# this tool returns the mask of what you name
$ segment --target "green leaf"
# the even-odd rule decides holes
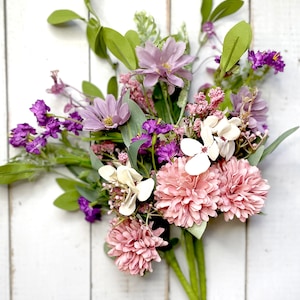
[[[292,128],[288,130],[283,133],[270,145],[266,148],[265,149],[261,158],[261,161],[268,155],[272,153],[280,144],[280,143],[293,133],[300,127],[298,126],[293,128]]]
[[[202,24],[206,22],[208,19],[212,9],[213,1],[211,0],[203,0],[202,3],[201,8],[200,12],[201,11],[202,20]]]
[[[255,166],[259,165],[258,164],[261,160],[262,154],[263,156],[264,148],[265,148],[264,145],[261,145],[259,148],[248,157],[248,162],[249,160],[250,165]]]
[[[239,60],[244,53],[249,47],[251,42],[252,37],[252,33],[250,25],[244,21],[241,21],[231,28],[226,35],[224,40],[223,47],[220,64],[221,72],[220,76],[223,77],[225,73],[231,69]]]
[[[122,35],[118,32],[110,28],[104,27],[103,28],[103,37],[106,45],[113,55],[123,63],[129,70],[133,70],[137,68],[137,62],[135,53],[131,46],[130,42]]]
[[[98,196],[99,196],[97,191],[93,189],[81,186],[79,186],[75,189],[79,192],[79,194],[91,202],[93,202],[97,200]]]
[[[131,143],[131,139],[141,133],[142,128],[142,124],[146,121],[146,118],[144,113],[140,107],[132,100],[130,99],[128,95],[130,93],[127,93],[124,98],[123,101],[124,103],[128,103],[131,115],[129,121],[125,124],[121,126],[120,125],[120,129],[124,143],[127,147],[129,147]]]
[[[57,10],[51,13],[47,19],[47,22],[52,25],[57,25],[66,23],[77,19],[85,21],[85,18],[82,17],[76,13],[70,10],[63,9],[61,10]]]
[[[222,2],[221,2],[214,10],[210,16],[209,19],[209,21],[214,22],[218,20],[234,13],[240,9],[244,2],[239,0],[226,0]]]
[[[106,99],[105,98],[103,94],[99,88],[95,85],[90,82],[86,81],[83,81],[82,84],[82,90],[84,94],[93,98],[98,97],[102,99]]]
[[[207,222],[202,222],[201,225],[194,224],[193,226],[186,229],[188,231],[198,239],[202,239],[201,238],[206,228],[207,224]]]
[[[86,32],[87,39],[89,43],[90,48],[94,51],[94,53],[100,57],[105,59],[108,58],[107,49],[105,43],[103,39],[103,28],[97,20],[93,18],[90,18],[87,25]]]
[[[128,149],[128,155],[131,165],[134,169],[138,170],[137,161],[137,157],[138,151],[141,145],[146,141],[145,139],[141,139],[136,141],[131,144],[130,145]]]
[[[109,81],[108,83],[107,90],[107,94],[112,94],[117,100],[118,96],[118,87],[117,78],[116,76],[112,76]]]
[[[71,191],[66,191],[65,193],[61,195],[57,198],[56,199],[53,204],[59,208],[69,211],[75,211],[79,209],[78,199],[80,196],[80,195],[77,190],[69,190]]]
[[[78,185],[84,186],[84,184],[83,183],[72,179],[62,178],[56,178],[56,181],[59,186],[65,191],[75,190]]]
[[[89,149],[90,159],[92,166],[92,168],[98,171],[99,168],[103,166],[103,165],[102,161],[98,158],[92,150],[93,149]]]
[[[30,180],[37,176],[39,173],[43,171],[43,168],[33,164],[19,162],[15,162],[17,163],[7,163],[6,165],[0,166],[0,184],[9,184],[22,180],[26,180],[24,179]]]
[[[133,30],[130,30],[125,33],[125,36],[127,40],[128,40],[133,50],[135,51],[136,46],[140,45],[141,42],[139,36],[137,32]]]

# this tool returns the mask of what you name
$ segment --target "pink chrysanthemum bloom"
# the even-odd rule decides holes
[[[204,221],[208,221],[210,217],[216,217],[217,215],[216,211],[217,207],[216,203],[219,201],[219,169],[213,165],[205,172],[197,176],[189,175],[185,170],[185,166],[187,161],[187,157],[179,157],[172,163],[165,164],[157,173],[157,186],[154,193],[156,202],[155,207],[162,213],[164,218],[171,224],[178,226],[187,228],[191,227],[195,224],[199,225]]]
[[[169,243],[160,237],[164,230],[163,228],[158,228],[152,231],[152,222],[148,226],[135,219],[128,218],[121,222],[116,218],[112,220],[112,227],[107,236],[106,241],[108,245],[111,249],[108,251],[108,255],[116,258],[115,263],[120,270],[131,274],[132,275],[138,275],[143,276],[147,271],[152,272],[152,261],[160,262],[161,260],[156,248],[159,247],[165,246]]]
[[[229,161],[224,161],[219,163],[220,175],[220,188],[221,194],[220,200],[218,203],[218,209],[224,213],[224,217],[226,221],[232,220],[236,216],[240,221],[245,222],[248,217],[260,212],[264,204],[268,191],[270,187],[265,179],[262,178],[260,170],[255,166],[251,166],[246,158],[238,160],[234,155]]]

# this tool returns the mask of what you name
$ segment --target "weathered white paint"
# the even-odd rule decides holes
[[[9,189],[0,186],[0,300],[7,300],[80,300],[149,299],[170,300],[185,299],[184,294],[174,275],[163,263],[155,265],[155,271],[144,278],[134,278],[120,273],[103,251],[103,241],[106,233],[108,221],[89,226],[80,214],[64,212],[54,207],[51,201],[62,192],[55,184],[53,176],[47,176],[35,183],[12,185]],[[298,232],[299,222],[300,199],[297,187],[300,177],[299,164],[300,130],[290,138],[262,164],[263,174],[269,181],[272,188],[264,211],[266,215],[253,217],[247,225],[236,222],[226,223],[220,220],[211,222],[205,235],[208,289],[208,300],[228,299],[233,300],[300,299],[299,279],[300,275],[300,238]],[[68,83],[79,88],[82,80],[90,80],[105,91],[108,78],[112,75],[108,67],[103,65],[88,49],[84,36],[84,25],[79,23],[69,28],[54,28],[47,24],[46,19],[53,10],[64,8],[72,9],[84,17],[87,13],[82,1],[55,0],[49,1],[28,0],[24,1],[10,0],[1,0],[0,24],[6,23],[0,30],[0,123],[0,163],[4,163],[7,157],[7,130],[22,122],[35,123],[34,118],[28,109],[36,99],[43,99],[52,107],[59,110],[59,100],[44,91],[51,86],[50,70],[60,69],[60,76]],[[272,77],[263,87],[263,94],[270,104],[270,141],[288,128],[299,125],[300,106],[297,92],[300,76],[299,60],[300,47],[298,14],[300,7],[298,0],[252,0],[250,5],[247,0],[240,13],[227,19],[229,23],[225,26],[216,24],[223,33],[238,20],[249,20],[249,10],[254,34],[253,48],[281,50],[287,65],[285,73]],[[184,21],[194,49],[200,20],[199,16],[200,0],[191,0],[184,2],[180,0],[133,0],[129,1],[103,0],[93,2],[103,24],[122,32],[134,27],[133,16],[136,11],[145,10],[155,17],[164,35],[170,29],[173,34]],[[16,151],[9,147],[9,156],[15,155]],[[199,85],[207,79],[199,76]]]

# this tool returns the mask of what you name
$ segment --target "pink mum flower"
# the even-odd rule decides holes
[[[199,225],[204,221],[208,221],[210,217],[216,217],[217,202],[219,201],[219,171],[217,167],[211,166],[207,171],[196,176],[190,175],[185,171],[185,166],[187,162],[187,157],[179,157],[172,163],[165,164],[157,173],[157,186],[154,193],[156,202],[155,207],[162,213],[164,218],[171,224],[173,223],[177,226],[188,228],[193,226],[195,224]]]
[[[248,217],[260,212],[264,204],[270,186],[268,185],[266,180],[261,177],[260,170],[255,166],[251,166],[246,158],[238,160],[236,157],[232,157],[229,161],[224,161],[219,164],[221,184],[220,185],[221,196],[218,205],[218,209],[224,213],[224,217],[226,221],[231,220],[236,216],[240,221],[245,222]]]
[[[165,246],[169,243],[160,237],[164,230],[163,228],[158,228],[152,231],[152,222],[148,226],[135,219],[128,218],[121,222],[116,218],[112,220],[112,227],[106,238],[106,242],[111,249],[108,251],[108,255],[112,257],[116,257],[115,263],[120,270],[131,274],[132,275],[144,275],[146,271],[152,272],[152,261],[160,262],[161,260],[156,248],[159,247]]]

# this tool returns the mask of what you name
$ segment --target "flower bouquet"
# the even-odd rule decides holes
[[[85,22],[87,38],[90,48],[102,61],[107,60],[116,74],[108,79],[106,95],[93,83],[84,80],[81,92],[60,78],[58,70],[50,72],[54,84],[46,91],[67,99],[62,112],[66,115],[54,114],[44,100],[36,100],[30,108],[37,121],[37,126],[21,123],[11,130],[9,141],[12,146],[20,149],[20,153],[0,168],[0,184],[9,184],[23,180],[37,180],[43,173],[58,173],[57,182],[64,192],[53,202],[57,207],[70,211],[80,210],[88,222],[100,221],[104,213],[111,216],[111,226],[105,241],[105,250],[108,256],[113,258],[117,268],[131,275],[143,276],[148,272],[154,271],[153,263],[164,259],[177,276],[189,299],[206,299],[205,261],[202,236],[210,219],[220,217],[229,222],[235,218],[245,223],[250,216],[261,213],[270,187],[257,166],[267,155],[271,154],[282,141],[298,128],[288,129],[273,142],[268,142],[267,104],[258,87],[268,74],[282,72],[285,66],[281,53],[271,50],[252,51],[251,46],[252,35],[250,25],[242,20],[229,30],[222,41],[215,30],[214,24],[239,10],[244,2],[227,0],[214,7],[211,1],[202,1],[201,10],[202,21],[199,36],[199,50],[191,54],[188,34],[184,25],[177,34],[162,36],[153,18],[142,11],[135,14],[136,29],[127,31],[124,35],[111,28],[102,25],[90,2],[85,0],[85,5],[91,17],[87,20],[71,10],[57,10],[48,17],[49,24],[57,25],[76,20]],[[189,275],[184,274],[174,251],[180,247],[184,249]],[[195,87],[193,79],[201,76],[204,71],[209,78],[207,83]],[[202,54],[208,47],[211,52],[203,59]]]

